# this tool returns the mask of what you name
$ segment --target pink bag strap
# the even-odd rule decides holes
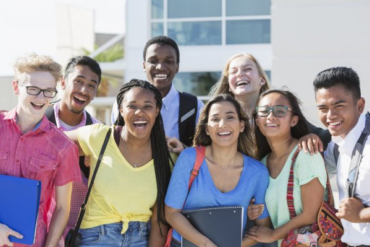
[[[193,168],[190,173],[191,173],[189,180],[188,187],[188,192],[183,204],[182,209],[183,209],[190,191],[190,189],[194,180],[197,176],[199,172],[199,170],[203,162],[205,155],[205,146],[197,146],[196,149],[196,159]],[[168,231],[167,235],[166,244],[165,242],[165,247],[170,247],[172,239],[173,232],[173,228],[172,228]]]
[[[294,168],[295,161],[298,155],[300,150],[299,151],[298,147],[292,158],[292,164],[291,164],[289,176],[287,188],[287,202],[290,215],[290,217],[291,219],[295,217],[296,215],[294,205],[294,198],[293,194],[294,184],[294,172],[293,168]]]

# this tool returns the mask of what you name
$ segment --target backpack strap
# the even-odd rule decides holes
[[[52,105],[48,107],[45,114],[48,120],[56,126],[57,125],[56,122],[55,114],[54,110],[54,106]]]
[[[191,186],[194,180],[197,176],[199,172],[199,170],[203,162],[205,155],[205,146],[200,146],[196,147],[196,159],[193,168],[190,172],[191,174],[189,179],[188,188],[188,192],[183,204],[182,209],[184,208],[185,204],[189,194]],[[171,245],[172,238],[173,232],[173,228],[172,228],[168,231],[167,236],[167,238],[165,243],[165,247],[170,247]]]
[[[358,176],[360,163],[362,159],[363,155],[362,156],[365,143],[370,133],[370,116],[369,111],[366,115],[366,120],[365,127],[362,132],[356,144],[352,153],[352,156],[349,170],[347,182],[348,194],[349,197],[353,197],[355,192],[356,184]]]
[[[187,146],[191,146],[195,132],[196,120],[198,105],[197,97],[188,93],[184,92],[179,92],[179,98],[180,96],[179,104],[179,108],[178,125],[180,141],[186,145]]]
[[[93,123],[91,115],[85,110],[86,116],[86,124],[84,125],[92,125]]]

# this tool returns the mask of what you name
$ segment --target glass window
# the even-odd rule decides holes
[[[204,17],[221,17],[222,11],[222,0],[168,0],[168,18],[183,18]]]
[[[152,37],[163,35],[164,35],[164,30],[163,23],[161,22],[153,22],[151,25],[151,33]]]
[[[227,0],[226,3],[226,15],[229,16],[241,16],[260,15],[270,15],[270,12],[271,0]]]
[[[174,85],[177,90],[181,92],[187,92],[199,96],[205,96],[209,94],[211,88],[219,79],[221,75],[221,72],[179,72],[173,80]]]
[[[151,18],[154,19],[163,19],[163,13],[164,5],[163,0],[152,0],[151,3]]]
[[[266,43],[270,43],[271,38],[270,37],[270,20],[231,20],[226,22],[226,44],[251,44]]]
[[[202,22],[168,22],[168,36],[175,40],[178,45],[220,45],[222,41],[221,34],[221,21],[204,21]]]

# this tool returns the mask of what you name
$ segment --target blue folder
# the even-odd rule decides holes
[[[243,216],[244,212],[243,207],[239,206],[225,206],[221,207],[216,207],[204,208],[192,210],[186,210],[181,213],[187,218],[194,228],[210,239],[211,241],[219,247],[240,247],[242,243],[243,220]],[[184,238],[182,238],[181,247],[195,247],[197,246]]]
[[[3,175],[0,175],[0,196],[1,200],[0,207],[0,223],[6,225],[13,230],[23,235],[23,239],[19,239],[11,235],[8,239],[12,242],[31,245],[35,242],[36,226],[39,208],[41,188],[41,182],[36,180]]]

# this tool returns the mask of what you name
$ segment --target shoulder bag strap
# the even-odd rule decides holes
[[[89,197],[95,178],[98,170],[105,151],[107,145],[109,140],[112,129],[110,127],[107,133],[99,155],[99,157],[95,167],[94,172],[91,179],[88,189],[85,199],[80,208],[80,211],[79,216],[77,222],[75,226],[73,235],[71,238],[71,243],[75,243],[74,242],[76,238],[82,222],[86,208],[86,207]]]
[[[55,125],[56,125],[56,120],[54,110],[54,105],[52,105],[48,107],[45,114],[49,121]]]
[[[295,217],[296,215],[294,205],[293,188],[294,190],[294,167],[295,161],[298,155],[300,150],[299,151],[298,147],[292,158],[292,163],[290,169],[289,177],[287,187],[287,202],[290,215],[290,217],[291,219]]]
[[[362,155],[365,144],[366,141],[370,133],[370,117],[368,112],[366,115],[366,120],[365,127],[362,132],[355,146],[353,151],[350,165],[347,182],[348,193],[348,197],[354,197],[355,189],[358,176],[360,163],[362,159],[363,155]]]
[[[91,115],[86,111],[85,110],[86,114],[86,124],[84,125],[92,125],[93,123]]]

